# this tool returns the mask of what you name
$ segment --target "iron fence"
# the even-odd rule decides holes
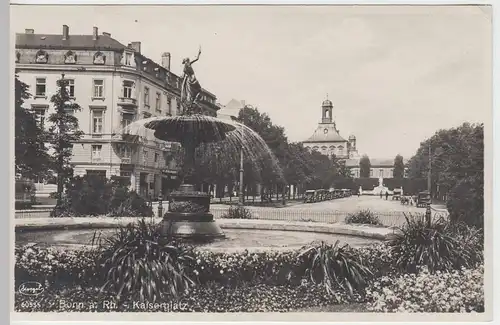
[[[326,209],[316,210],[297,207],[283,208],[246,207],[251,213],[251,219],[286,221],[312,222],[329,223],[344,223],[347,217],[351,213],[355,213],[355,211],[332,210]],[[409,217],[419,217],[424,218],[425,212],[423,208],[421,212],[397,211],[371,211],[379,220],[382,225],[388,227],[401,227],[406,221],[405,215]],[[15,219],[36,218],[50,218],[51,209],[35,209],[31,210],[19,210],[15,211]],[[229,206],[212,207],[210,211],[214,216],[214,218],[224,218],[229,209]],[[443,217],[447,217],[447,212],[433,209],[431,215],[434,220]],[[167,211],[167,206],[163,206],[163,211]],[[157,209],[157,205],[153,205],[153,210]]]

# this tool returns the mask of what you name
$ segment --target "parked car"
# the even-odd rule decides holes
[[[304,203],[312,203],[316,202],[316,195],[315,190],[307,190],[305,193],[304,199]]]
[[[423,191],[418,194],[416,204],[417,207],[425,207],[429,204],[431,204],[431,199],[430,192],[428,191]]]
[[[400,200],[401,198],[402,190],[397,188],[396,187],[393,191],[392,201],[393,200]]]

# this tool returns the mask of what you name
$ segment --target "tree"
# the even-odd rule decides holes
[[[360,170],[360,177],[364,178],[368,178],[370,177],[371,163],[369,158],[367,155],[363,155],[359,162]]]
[[[395,158],[394,161],[394,166],[393,177],[396,178],[403,178],[404,176],[404,171],[405,167],[404,163],[403,156],[402,156],[398,154]]]
[[[419,178],[426,178],[429,172],[428,163],[430,158],[432,163],[431,172],[431,192],[436,196],[446,194],[448,211],[452,220],[461,220],[471,225],[482,227],[484,212],[484,185],[483,181],[484,173],[484,124],[475,124],[465,123],[458,127],[436,132],[430,139],[423,141],[416,153],[410,160],[408,164],[410,177]],[[431,150],[431,157],[429,157],[429,146]]]
[[[42,177],[47,173],[50,163],[50,158],[47,152],[44,142],[46,138],[46,133],[41,125],[37,121],[36,116],[29,110],[23,107],[25,100],[30,98],[31,95],[28,93],[29,86],[18,79],[18,76],[15,76],[15,161],[16,173],[20,174],[24,177],[32,179]]]
[[[48,119],[52,124],[49,129],[50,136],[49,142],[53,151],[53,161],[54,169],[57,174],[57,195],[58,205],[61,203],[62,195],[64,188],[65,180],[68,181],[72,176],[73,169],[70,163],[72,154],[73,143],[79,140],[83,136],[83,132],[79,130],[79,126],[78,119],[71,114],[78,111],[82,108],[76,103],[70,101],[68,89],[68,80],[64,78],[64,73],[57,83],[58,89],[56,94],[52,96],[51,100],[56,111],[50,115]]]

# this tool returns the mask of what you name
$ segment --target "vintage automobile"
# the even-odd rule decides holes
[[[350,189],[342,189],[343,195],[345,197],[349,197],[353,194],[352,193]]]
[[[308,190],[305,192],[304,203],[312,203],[316,202],[316,191],[314,190]]]
[[[393,200],[399,200],[401,199],[402,191],[400,188],[395,188],[393,191],[392,201]]]
[[[424,192],[420,192],[417,197],[416,204],[417,207],[425,207],[429,204],[431,203],[431,197],[429,191],[422,191]]]

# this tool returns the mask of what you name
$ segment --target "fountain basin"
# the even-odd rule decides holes
[[[295,230],[295,231],[263,229],[225,228],[225,239],[217,239],[209,243],[195,243],[196,249],[218,252],[242,252],[246,250],[253,252],[257,252],[273,250],[286,250],[299,249],[306,245],[316,242],[323,241],[330,244],[334,244],[338,240],[343,244],[348,244],[353,247],[363,247],[378,242],[380,239],[357,236],[341,234],[332,234],[317,232]],[[47,230],[16,232],[16,244],[21,245],[31,243],[36,243],[42,246],[47,246],[64,249],[77,249],[91,246],[94,236],[104,238],[112,235],[117,229],[97,229]]]

